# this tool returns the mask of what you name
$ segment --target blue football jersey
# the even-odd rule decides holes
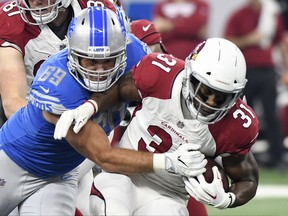
[[[31,87],[28,103],[26,106],[18,110],[3,126],[0,131],[0,146],[13,161],[26,170],[35,175],[42,178],[47,178],[65,174],[79,165],[85,158],[76,151],[65,139],[59,140],[55,140],[53,137],[55,125],[49,123],[43,118],[42,110],[59,115],[70,109],[75,109],[89,99],[92,93],[82,86],[73,76],[69,71],[67,66],[68,56],[68,50],[65,49],[52,56],[43,63],[39,69]],[[127,103],[122,103],[118,105],[110,108],[106,111],[93,116],[93,121],[97,122],[104,130],[108,134],[123,120],[127,109]],[[147,50],[134,39],[129,46],[129,52],[127,49],[127,61],[126,74],[145,55],[147,54]]]
[[[130,71],[142,58],[144,56],[151,52],[149,47],[144,43],[137,38],[137,37],[130,33],[128,33],[127,36],[127,41],[128,39],[126,51],[127,58],[127,62],[126,71]]]

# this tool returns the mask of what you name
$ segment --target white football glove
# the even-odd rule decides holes
[[[185,176],[191,177],[192,176],[197,176],[205,172],[206,171],[205,167],[207,163],[207,160],[206,160],[204,155],[199,151],[200,145],[194,144],[182,144],[173,152],[166,153],[160,154],[154,154],[153,157],[153,167],[155,171],[158,170],[165,170],[171,173],[179,174]]]
[[[74,123],[73,131],[77,134],[81,129],[87,122],[91,117],[92,115],[97,113],[98,109],[98,106],[96,102],[92,100],[87,100],[85,103],[73,110],[64,111],[56,124],[54,132],[54,139],[58,139],[60,140],[65,137],[66,137],[68,131],[71,125]]]
[[[216,166],[215,165],[212,169],[213,173],[213,180],[211,183],[207,183],[205,180],[204,176],[202,174],[198,176],[197,175],[198,182],[195,178],[191,178],[183,177],[183,179],[185,184],[185,188],[189,194],[197,200],[205,204],[207,204],[219,209],[223,209],[227,208],[232,205],[235,201],[236,197],[234,193],[230,192],[225,193],[223,186],[220,172]]]

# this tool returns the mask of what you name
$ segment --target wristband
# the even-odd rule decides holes
[[[227,208],[233,205],[236,199],[236,197],[234,193],[230,192],[228,192],[230,200],[230,202],[226,208]]]
[[[161,170],[165,170],[165,154],[158,154],[154,153],[153,156],[153,167],[154,171]]]
[[[85,101],[89,103],[93,106],[94,110],[93,116],[94,115],[97,113],[98,109],[98,105],[94,100],[90,99],[89,100]]]

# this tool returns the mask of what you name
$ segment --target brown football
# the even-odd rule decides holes
[[[206,155],[206,158],[208,162],[205,168],[206,168],[206,172],[204,173],[203,174],[205,178],[206,182],[211,183],[213,180],[213,176],[212,167],[217,166],[222,178],[223,187],[226,192],[229,190],[229,180],[227,175],[221,165],[217,163],[214,159],[215,158],[207,157]]]

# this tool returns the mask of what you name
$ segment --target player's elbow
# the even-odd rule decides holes
[[[95,154],[93,158],[95,163],[107,172],[115,172],[119,171],[118,169],[121,163],[121,160],[118,154],[114,151],[113,147],[111,147],[103,149]]]
[[[2,97],[2,104],[4,112],[5,115],[7,119],[11,117],[16,111],[27,104],[26,100],[25,99],[17,98],[13,98],[6,100],[5,101]]]

